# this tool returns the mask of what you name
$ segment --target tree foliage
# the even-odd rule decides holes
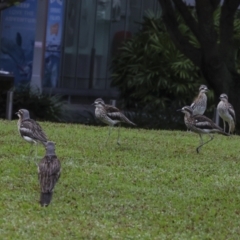
[[[13,89],[13,106],[12,117],[13,119],[17,118],[15,113],[20,109],[24,108],[29,110],[32,118],[44,121],[54,121],[59,122],[63,120],[63,105],[64,103],[61,95],[50,95],[41,93],[38,89],[33,89],[28,85],[21,85]],[[1,92],[0,99],[0,118],[5,118],[6,110],[6,92]]]
[[[193,1],[195,14],[194,16],[189,8],[183,0],[158,0],[161,6],[163,15],[162,18],[169,34],[176,47],[180,51],[198,67],[207,83],[208,86],[214,90],[216,103],[218,102],[218,98],[221,93],[226,93],[235,108],[237,116],[237,119],[240,119],[240,109],[237,107],[240,100],[240,77],[237,64],[239,63],[237,58],[239,53],[239,23],[236,22],[236,18],[238,14],[237,8],[240,4],[240,0],[197,0]],[[183,20],[199,43],[198,47],[194,46],[182,33],[177,18],[179,13]],[[215,18],[216,14],[219,14],[219,18]]]
[[[14,5],[16,5],[20,3],[26,1],[24,0],[0,0],[0,11],[5,9]]]
[[[160,16],[155,16],[150,12],[144,17],[141,29],[135,36],[125,42],[113,60],[112,64],[113,72],[112,86],[117,86],[120,90],[122,98],[128,107],[133,107],[137,102],[142,108],[148,105],[148,108],[166,108],[170,106],[181,106],[186,104],[190,104],[197,92],[200,84],[204,83],[198,68],[183,54],[175,46],[170,37]],[[180,17],[178,18],[181,32],[197,47],[199,44],[196,39]]]

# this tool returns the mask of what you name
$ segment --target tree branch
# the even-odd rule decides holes
[[[202,47],[204,57],[207,62],[211,61],[212,58],[218,58],[217,37],[217,33],[214,26],[214,22],[213,15],[214,9],[212,5],[209,0],[196,0],[196,9],[198,18],[199,26],[200,37],[201,49]],[[215,62],[216,65],[219,62]],[[214,63],[214,59],[212,63]]]
[[[210,0],[210,2],[212,6],[213,11],[217,9],[216,8],[220,5],[220,0]]]
[[[167,0],[158,0],[162,8],[162,12],[163,16],[162,17],[164,22],[173,41],[177,48],[186,56],[197,66],[201,67],[201,51],[191,45],[187,39],[182,35],[178,28],[178,23],[176,19],[175,13],[172,6],[171,1]]]
[[[228,1],[230,0],[225,0],[221,8],[220,25],[220,43],[219,50],[221,55],[224,60],[228,63],[230,59],[234,60],[235,59],[231,57],[234,53],[233,39],[234,25],[234,15],[237,9],[240,4],[240,0],[234,0]],[[231,62],[229,68],[232,64],[233,69],[234,68],[234,64],[235,63]]]
[[[189,10],[189,9],[186,4],[181,1],[183,0],[173,0],[174,3],[176,8],[179,12],[183,18],[185,22],[192,32],[196,37],[198,39],[200,38],[198,28],[198,24],[194,18]]]

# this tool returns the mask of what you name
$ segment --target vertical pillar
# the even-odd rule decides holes
[[[44,76],[44,57],[45,51],[46,31],[46,27],[48,12],[48,0],[34,0],[37,1],[36,27],[35,40],[34,48],[33,65],[31,83],[31,87],[34,88],[38,88],[41,93],[42,89],[42,80]]]
[[[8,120],[12,120],[12,114],[13,98],[13,91],[8,91],[7,93],[7,97],[6,112],[6,119]]]

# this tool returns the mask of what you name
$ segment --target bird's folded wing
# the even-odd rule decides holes
[[[49,156],[45,156],[41,161],[39,165],[39,170],[38,176],[42,191],[43,192],[51,192],[53,189],[60,176],[61,171],[61,167],[60,162],[57,158],[56,156],[51,156],[51,162],[48,160]]]
[[[196,104],[194,101],[190,106],[193,110],[194,109]]]
[[[111,112],[106,114],[108,115],[107,116],[114,120],[120,120],[121,119],[123,114],[120,112]]]
[[[105,105],[107,114],[107,116],[113,120],[121,120],[122,113],[121,113],[119,109],[113,106],[109,105]]]
[[[42,130],[39,124],[33,120],[32,119],[28,119],[28,120],[22,122],[20,126],[20,132],[21,136],[26,136],[31,138],[37,140],[45,142],[47,141],[47,138],[45,134]]]
[[[47,172],[49,176],[50,175],[57,174],[60,172],[61,166],[60,162],[57,157],[57,156],[53,155],[55,156],[45,156],[41,161],[39,164],[38,169],[39,167],[39,172]]]
[[[212,128],[216,129],[223,130],[218,126],[210,119],[203,115],[196,115],[194,119],[193,125],[194,124],[197,128],[206,129],[214,129]]]
[[[136,126],[136,124],[130,121],[123,113],[119,112],[114,112],[110,113],[107,113],[108,118],[109,117],[113,120],[118,120],[122,122],[130,124],[134,126]]]
[[[113,106],[109,105],[105,105],[106,111],[111,113],[112,112],[119,112],[121,111],[117,108]]]
[[[236,117],[234,109],[232,105],[230,103],[228,109],[230,115],[231,115],[234,120],[235,123],[236,121]]]

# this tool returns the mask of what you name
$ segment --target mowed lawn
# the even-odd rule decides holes
[[[191,132],[183,131],[144,130],[140,129],[121,128],[121,146],[116,145],[117,135],[117,129],[114,129],[106,146],[104,142],[108,134],[108,127],[96,127],[77,124],[63,124],[44,122],[39,122],[51,141],[56,142],[56,152],[62,164],[62,174],[56,186],[52,202],[47,208],[42,208],[39,204],[39,187],[37,175],[37,168],[33,161],[27,163],[30,145],[20,138],[16,125],[18,121],[6,121],[0,120],[0,143],[0,231],[1,239],[131,239],[218,239],[240,239],[240,137],[236,135],[231,137],[216,135],[213,141],[202,147],[200,154],[196,154],[196,147],[199,143],[199,136]],[[44,148],[39,145],[38,152],[39,159],[44,156]]]

